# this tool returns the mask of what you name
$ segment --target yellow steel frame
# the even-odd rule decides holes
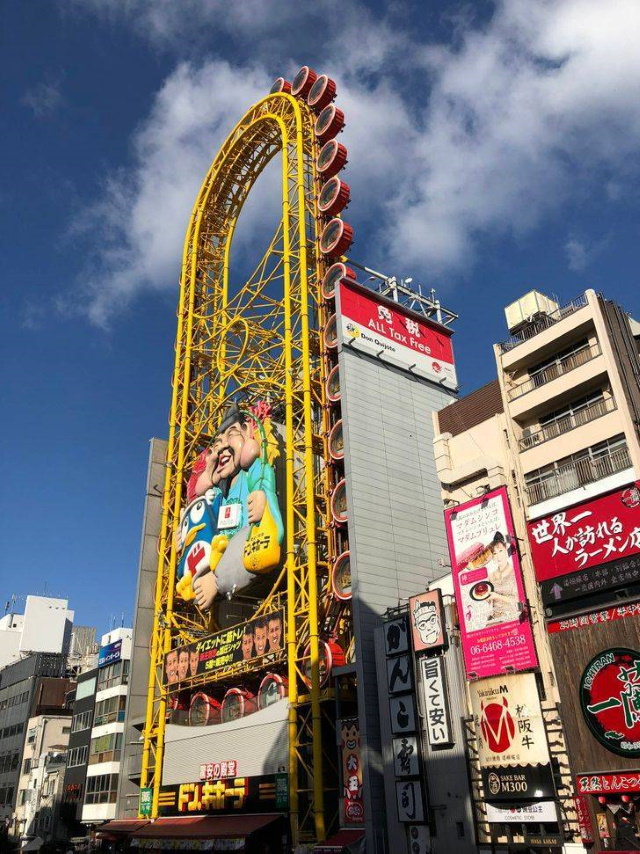
[[[152,815],[156,817],[161,783],[168,690],[163,684],[163,657],[174,644],[196,639],[212,628],[206,615],[174,598],[176,555],[173,536],[184,501],[184,484],[196,456],[209,440],[224,408],[231,400],[270,400],[284,405],[286,505],[286,554],[282,573],[272,595],[261,604],[258,613],[274,607],[274,596],[286,596],[289,703],[290,805],[294,841],[325,838],[325,828],[321,718],[323,694],[319,682],[319,598],[325,595],[330,550],[328,527],[326,422],[324,379],[326,368],[319,331],[323,322],[318,285],[325,268],[318,250],[316,148],[312,116],[305,104],[282,92],[264,97],[245,114],[221,148],[202,185],[188,227],[183,254],[173,388],[159,550],[141,785],[153,788]],[[282,157],[282,219],[269,247],[248,282],[234,289],[230,280],[230,250],[239,213],[257,177],[276,154]],[[310,648],[311,686],[308,695],[298,691],[309,658],[303,658],[306,646]]]

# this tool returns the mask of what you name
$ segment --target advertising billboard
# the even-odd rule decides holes
[[[574,773],[597,774],[630,771],[637,772],[640,758],[640,608],[638,603],[628,603],[548,623],[549,640],[557,677],[557,682],[563,708],[573,710],[563,720]]]
[[[383,298],[365,288],[343,282],[340,287],[341,335],[343,344],[377,357],[449,388],[457,389],[457,380],[451,341],[451,331],[398,304]]]
[[[511,670],[519,671],[537,667],[537,660],[531,627],[525,608],[526,601],[512,518],[505,486],[444,512],[466,672],[470,678],[488,677]]]
[[[522,800],[554,796],[547,738],[534,674],[514,674],[472,682],[469,687],[478,743],[478,756],[487,800]]]
[[[627,487],[528,523],[528,533],[536,577],[541,582],[601,566],[606,563],[640,554],[640,483]]]
[[[239,625],[205,637],[197,641],[175,648],[165,655],[165,677],[167,686],[186,684],[192,679],[206,673],[214,674],[217,670],[226,669],[237,663],[263,659],[265,664],[281,659],[285,655],[284,640],[284,623],[282,611],[274,611]]]
[[[122,640],[120,639],[107,645],[100,647],[98,657],[98,667],[100,668],[105,667],[121,660]]]
[[[363,777],[359,722],[357,718],[337,720],[337,728],[340,739],[340,748],[343,789],[343,795],[341,801],[341,824],[345,825],[364,824]]]

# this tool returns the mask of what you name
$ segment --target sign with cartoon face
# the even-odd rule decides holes
[[[594,657],[585,668],[580,681],[580,699],[583,716],[592,734],[606,749],[615,754],[631,758],[640,756],[640,651],[619,647],[604,650]]]
[[[426,651],[435,651],[447,645],[447,639],[445,619],[441,591],[437,589],[409,598],[409,612],[412,634],[413,649],[416,654]]]
[[[338,720],[338,728],[340,735],[340,747],[342,763],[343,794],[342,801],[342,819],[345,824],[362,824],[364,820],[364,809],[362,789],[363,782],[359,722],[356,718]]]

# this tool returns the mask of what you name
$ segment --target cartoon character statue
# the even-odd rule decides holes
[[[270,423],[270,406],[260,402],[249,411],[241,411],[236,404],[231,405],[225,412],[212,445],[201,453],[194,466],[187,488],[188,505],[182,513],[177,545],[179,553],[176,592],[185,601],[195,600],[199,608],[210,610],[217,595],[231,596],[247,587],[257,576],[273,570],[279,565],[283,535],[283,522],[277,498],[273,462],[279,454]]]

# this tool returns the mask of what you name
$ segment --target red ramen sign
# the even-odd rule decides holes
[[[582,676],[580,686],[580,696],[582,711],[586,722],[596,739],[612,753],[631,758],[640,756],[640,652],[625,648],[612,648],[601,652],[590,661]]]

